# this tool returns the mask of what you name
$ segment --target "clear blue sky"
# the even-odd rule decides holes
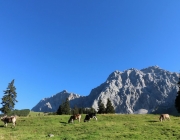
[[[32,109],[43,97],[48,97],[64,90],[82,95],[88,95],[92,89],[103,83],[112,72],[116,70],[123,71],[132,68],[140,69],[155,65],[172,72],[179,72],[180,68],[179,62],[180,50],[180,0],[112,0],[54,0],[0,0],[0,98],[2,98],[7,87],[10,82],[15,78],[15,84],[18,103],[16,103],[15,109]]]

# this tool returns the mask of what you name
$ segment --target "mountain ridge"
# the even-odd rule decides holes
[[[147,110],[148,113],[152,113],[153,111],[157,111],[157,108],[162,108],[160,107],[168,108],[173,106],[174,102],[178,89],[177,85],[178,77],[178,73],[172,72],[162,69],[158,66],[151,66],[140,70],[133,68],[131,68],[122,72],[117,70],[111,73],[108,77],[106,81],[98,86],[92,89],[89,95],[83,96],[73,93],[69,93],[65,90],[59,93],[52,97],[45,99],[47,100],[42,100],[34,107],[31,109],[34,111],[52,112],[56,111],[60,104],[65,101],[66,98],[69,98],[71,107],[72,109],[75,105],[79,107],[92,107],[98,110],[98,101],[101,99],[105,106],[107,102],[107,98],[109,98],[115,108],[116,113],[120,113],[125,114],[138,112],[138,110],[143,109]]]

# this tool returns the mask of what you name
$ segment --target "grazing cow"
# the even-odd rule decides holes
[[[87,120],[87,122],[91,120],[89,119],[95,118],[97,122],[97,120],[96,113],[89,113],[91,114],[87,114],[85,117],[84,122],[86,122]]]
[[[71,122],[72,124],[74,120],[79,120],[80,123],[81,115],[79,114],[75,115],[70,116],[70,119],[68,121],[69,124]]]
[[[159,119],[161,122],[166,119],[170,120],[170,118],[169,114],[161,114],[159,118]]]
[[[7,115],[3,117],[1,117],[1,121],[3,121],[5,126],[7,127],[7,123],[13,123],[14,128],[16,124],[16,116],[13,116],[7,117]]]

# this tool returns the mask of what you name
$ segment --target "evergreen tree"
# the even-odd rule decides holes
[[[72,114],[74,115],[79,114],[79,110],[77,106],[75,106],[73,110],[72,108]]]
[[[67,98],[64,104],[64,114],[69,115],[70,113],[70,104],[68,98]]]
[[[59,107],[56,113],[59,115],[62,115],[63,114],[63,110],[62,112],[63,108],[62,110],[63,106],[62,108],[63,104],[63,102]]]
[[[98,112],[100,114],[106,113],[105,112],[105,108],[104,103],[103,105],[101,98],[98,103],[98,109],[99,107]]]
[[[92,106],[90,109],[90,113],[96,113],[96,111]]]
[[[106,112],[107,113],[115,113],[114,107],[113,107],[111,102],[109,98],[107,99]]]
[[[57,114],[62,115],[62,114],[69,115],[70,113],[70,106],[68,98],[67,98],[65,102],[60,105],[57,111]]]
[[[83,114],[87,114],[86,108],[81,109],[83,110]]]
[[[83,114],[83,108],[79,108],[79,114]]]
[[[11,112],[14,108],[15,104],[15,102],[19,102],[16,100],[17,95],[15,86],[14,85],[14,78],[9,84],[7,88],[4,92],[4,96],[3,96],[1,104],[2,104],[2,108],[0,108],[0,111],[5,114],[7,114]]]
[[[85,114],[89,114],[90,112],[90,108],[85,108]]]
[[[179,90],[176,97],[175,102],[175,106],[179,114],[180,112],[180,78],[179,76],[179,80],[177,84],[178,84]]]

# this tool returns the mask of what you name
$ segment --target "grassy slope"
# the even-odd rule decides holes
[[[180,139],[180,131],[179,133],[180,125],[180,118],[178,117],[170,116],[172,121],[166,121],[162,123],[158,121],[159,115],[111,115],[112,114],[105,115],[101,115],[97,114],[98,121],[92,120],[89,122],[84,123],[83,120],[86,115],[82,115],[82,119],[80,124],[76,119],[75,124],[68,124],[69,115],[65,115],[59,116],[61,115],[43,116],[44,115],[38,116],[34,115],[30,117],[18,117],[17,124],[16,128],[11,128],[11,124],[8,124],[8,127],[6,128],[3,127],[3,122],[0,123],[0,140],[6,139],[11,140],[44,140],[48,139],[55,140],[62,140],[81,139],[86,140],[84,139],[95,140],[117,140],[121,139],[128,140],[136,139],[140,140],[145,139],[151,140],[160,139],[169,139],[173,140],[176,139]],[[47,137],[48,134],[53,134],[55,137]]]

